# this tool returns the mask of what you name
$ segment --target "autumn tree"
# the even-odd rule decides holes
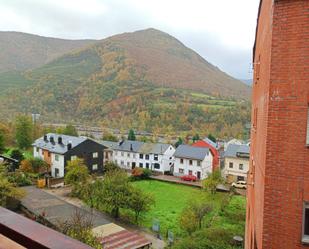
[[[209,173],[207,178],[203,180],[203,184],[204,188],[212,194],[214,195],[216,193],[217,185],[222,183],[224,182],[224,178],[221,176],[221,172],[218,168],[217,170],[215,170],[211,173]]]
[[[26,149],[30,147],[32,143],[33,137],[33,126],[31,118],[29,116],[21,115],[17,117],[15,123],[15,136],[17,144],[20,149]]]
[[[77,158],[77,159],[68,162],[67,168],[66,166],[67,171],[65,175],[65,179],[64,179],[66,184],[71,184],[72,186],[72,195],[75,196],[80,196],[82,195],[83,187],[87,184],[90,179],[90,175],[87,167],[82,159]]]
[[[183,211],[180,218],[180,225],[184,231],[185,230],[188,234],[190,234],[197,230],[202,228],[202,222],[205,216],[211,212],[213,207],[206,202],[201,201],[197,201],[193,200],[195,201],[191,201]]]
[[[24,192],[22,189],[16,187],[14,183],[9,182],[7,175],[7,172],[5,166],[2,164],[0,164],[0,206],[5,206],[7,203],[8,198],[19,198],[23,197],[25,193]]]
[[[102,245],[100,241],[95,235],[92,230],[93,226],[93,220],[91,216],[86,213],[76,209],[75,211],[67,221],[63,222],[59,222],[58,227],[62,228],[61,229],[61,232],[94,248],[97,249],[103,249]]]
[[[153,196],[148,193],[143,192],[141,189],[137,188],[131,188],[129,200],[128,204],[128,208],[132,210],[135,214],[135,222],[138,223],[140,216],[144,213],[150,210],[152,205],[154,205],[155,201]]]
[[[115,171],[110,171],[106,173],[103,180],[97,180],[94,184],[96,190],[95,193],[96,204],[95,205],[97,208],[102,209],[109,211],[114,218],[119,218],[119,212],[120,208],[126,208],[129,202],[130,191],[130,187],[129,179],[126,172],[119,170]]]

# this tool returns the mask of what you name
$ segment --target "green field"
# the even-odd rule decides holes
[[[220,208],[222,199],[226,197],[227,193],[218,193],[214,196],[212,196],[207,192],[197,188],[181,185],[151,180],[147,180],[143,181],[137,181],[133,183],[136,186],[149,193],[153,193],[156,203],[150,212],[147,213],[141,223],[142,226],[150,229],[154,218],[160,221],[161,233],[165,237],[167,229],[171,230],[177,235],[181,235],[182,233],[181,229],[179,228],[178,221],[180,215],[187,203],[194,199],[207,202],[213,205],[213,210],[206,218],[205,216],[204,224],[208,224],[211,222],[212,226],[224,227],[231,230],[236,234],[244,234],[245,218],[245,198],[240,196],[233,196],[230,202],[223,213]]]

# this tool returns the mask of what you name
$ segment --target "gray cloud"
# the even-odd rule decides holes
[[[162,8],[166,5],[158,6],[153,11],[140,6],[136,4],[137,0],[107,0],[75,1],[63,0],[66,4],[62,4],[60,0],[9,0],[0,0],[0,15],[3,17],[0,23],[0,30],[11,30],[32,33],[41,35],[71,39],[84,39],[88,38],[97,39],[101,39],[119,33],[128,32],[151,27],[156,28],[171,34],[198,53],[211,63],[219,67],[219,68],[237,78],[251,78],[250,69],[251,58],[254,35],[256,15],[255,7],[257,6],[258,0],[246,0],[251,2],[254,8],[252,8],[255,12],[249,15],[241,16],[243,10],[236,5],[234,10],[230,10],[235,12],[235,16],[239,15],[242,22],[245,17],[250,19],[251,22],[249,38],[246,46],[237,43],[241,38],[234,41],[235,37],[230,38],[234,45],[230,46],[218,36],[218,32],[225,34],[228,40],[229,29],[221,30],[224,26],[224,22],[229,22],[228,19],[222,21],[215,32],[205,24],[205,29],[199,28],[204,25],[197,21],[183,27],[183,20],[179,20],[179,15],[173,15],[173,11],[177,12],[177,6],[170,10],[170,16],[160,16],[160,13],[154,13]],[[191,1],[182,1],[182,5],[186,2],[188,2],[188,11],[182,18],[194,19],[195,17],[193,12],[198,6],[190,12]],[[203,8],[211,5],[213,1],[205,0],[200,2]],[[91,4],[99,6],[90,9]],[[236,27],[241,34],[242,27]],[[165,2],[163,1],[158,1],[158,5]],[[196,4],[200,0],[194,0]],[[217,13],[220,14],[220,8]]]

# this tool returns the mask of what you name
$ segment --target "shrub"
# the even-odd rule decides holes
[[[26,174],[22,172],[18,171],[11,173],[8,174],[8,181],[15,184],[16,185],[20,187],[23,186],[27,186],[32,185],[32,182],[30,177]]]
[[[137,167],[138,168],[134,168],[131,173],[132,175],[132,179],[135,180],[139,180],[148,179],[151,175],[152,173],[150,169],[146,169]]]

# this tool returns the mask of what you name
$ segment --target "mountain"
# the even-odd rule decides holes
[[[72,122],[96,124],[100,123],[117,128],[126,128],[131,127],[142,130],[162,132],[197,130],[207,130],[221,133],[224,128],[230,134],[238,132],[250,120],[248,100],[250,95],[251,88],[221,71],[173,37],[163,32],[153,29],[149,29],[140,31],[113,36],[90,45],[85,48],[68,52],[40,67],[23,72],[13,71],[0,74],[0,104],[9,108],[2,110],[3,115],[11,115],[18,112],[28,113],[33,112],[40,113],[44,119],[53,122]],[[1,87],[6,90],[1,92]]]
[[[18,32],[5,32],[1,31],[0,34],[0,73],[15,70],[23,70],[32,69],[41,66],[66,53],[75,49],[79,49],[86,46],[94,43],[94,40],[68,40],[44,37],[36,35],[29,34]]]
[[[253,79],[241,79],[239,80],[250,86],[252,85]]]

